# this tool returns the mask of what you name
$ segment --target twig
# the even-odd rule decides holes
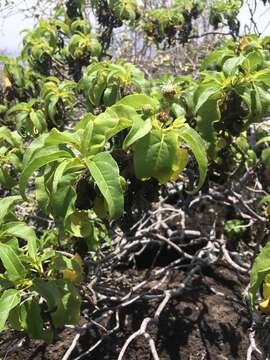
[[[250,344],[248,349],[247,352],[246,360],[252,360],[252,354],[255,352],[261,355],[262,353],[258,348],[255,341],[255,331],[250,331],[249,336],[249,338]]]
[[[64,355],[62,359],[63,360],[67,360],[69,359],[77,344],[80,338],[81,334],[82,333],[77,333],[74,338],[72,342],[72,343],[69,348]]]
[[[165,291],[163,300],[159,305],[155,313],[153,318],[148,317],[143,320],[139,329],[135,332],[129,336],[121,350],[117,360],[123,360],[124,355],[132,341],[133,341],[140,336],[144,336],[148,342],[151,352],[153,356],[154,360],[159,360],[159,357],[157,353],[155,344],[153,339],[150,335],[146,330],[148,325],[152,323],[158,324],[160,316],[163,311],[172,297],[179,296],[183,292],[187,285],[189,283],[193,276],[201,267],[200,265],[196,265],[189,273],[189,274],[183,282],[179,287],[180,288]]]

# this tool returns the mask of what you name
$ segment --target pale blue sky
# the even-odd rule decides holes
[[[0,50],[6,51],[10,53],[18,53],[22,37],[21,31],[26,28],[32,28],[34,24],[33,19],[24,19],[22,14],[17,14],[11,16],[4,21],[0,30]]]
[[[25,14],[22,14],[20,10],[26,5],[29,7],[33,6],[36,1],[32,0],[23,1],[21,0],[12,0],[16,4],[16,8],[12,12],[14,13],[10,15],[6,12],[4,12],[4,20],[1,16],[0,21],[0,50],[6,51],[10,53],[18,53],[22,37],[21,31],[26,28],[32,28],[34,24],[34,18],[28,18],[30,19],[25,18]]]
[[[13,54],[18,52],[22,37],[21,31],[25,28],[32,28],[34,23],[34,19],[25,19],[23,14],[18,13],[11,16],[3,22],[2,26],[0,29],[0,50],[3,50]],[[270,7],[264,7],[262,1],[258,1],[258,8],[256,14],[255,19],[258,25],[260,31],[265,30],[264,35],[270,35],[270,28],[269,24],[270,20],[269,13],[270,15]],[[249,24],[249,14],[248,7],[245,5],[242,9],[239,18],[242,24],[246,23]],[[29,6],[33,0],[28,0]],[[20,3],[20,0],[16,0],[16,2]],[[252,1],[249,2],[252,3]]]

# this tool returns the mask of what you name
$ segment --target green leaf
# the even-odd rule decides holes
[[[240,57],[235,57],[227,59],[224,64],[222,69],[225,74],[225,75],[229,76],[235,73],[239,67],[241,65],[242,65],[245,60],[245,57],[243,56],[238,56]]]
[[[254,75],[254,77],[256,82],[260,82],[264,84],[268,87],[270,87],[270,73],[269,69],[264,69],[260,71],[257,71]]]
[[[257,210],[261,210],[265,205],[266,209],[265,211],[266,213],[270,218],[270,195],[267,195],[265,196],[261,199],[257,205]]]
[[[256,141],[256,146],[266,142],[270,142],[270,136],[266,136],[262,138],[257,142]]]
[[[82,139],[80,147],[81,154],[84,156],[87,156],[90,149],[92,138],[93,129],[94,125],[94,122],[90,120],[87,124],[84,131],[82,135]]]
[[[77,122],[75,126],[75,130],[79,130],[83,129],[84,130],[88,123],[92,121],[97,117],[91,113],[87,113],[84,118]]]
[[[47,101],[47,109],[50,120],[54,123],[53,124],[57,123],[55,121],[55,115],[57,110],[56,106],[59,99],[59,97],[54,95],[54,96],[49,97],[44,101]]]
[[[95,106],[100,106],[101,102],[102,96],[107,85],[106,78],[102,76],[101,77],[97,77],[95,80],[95,84],[89,89],[89,93],[88,93],[91,103]]]
[[[13,236],[18,237],[27,241],[28,246],[28,250],[29,256],[33,259],[37,260],[37,240],[35,232],[32,228],[21,222],[17,221],[15,222],[11,222],[3,225],[1,229],[1,235],[6,236]]]
[[[120,217],[123,211],[124,201],[123,193],[120,181],[119,169],[116,162],[108,152],[103,152],[94,156],[91,160],[85,159],[86,165],[90,173],[97,185],[101,193],[105,199],[107,204],[110,217],[114,219]]]
[[[70,133],[65,131],[63,132],[58,131],[57,129],[53,128],[50,132],[45,141],[45,144],[50,145],[56,145],[65,144],[73,146],[78,150],[80,145],[80,139],[77,135],[76,133]]]
[[[34,172],[43,166],[57,160],[60,160],[66,158],[71,158],[73,157],[70,151],[67,149],[52,145],[38,150],[34,153],[29,163],[26,164],[20,177],[19,185],[21,194],[24,199],[27,200],[25,193],[25,189],[29,178]]]
[[[9,169],[4,167],[3,167],[1,168],[0,169],[0,184],[5,188],[9,190],[11,190],[17,183],[16,179],[9,173]]]
[[[167,131],[157,130],[151,130],[151,132],[139,140],[134,145],[134,165],[136,177],[142,180],[146,180],[152,177],[156,179],[161,183],[165,183],[171,179],[175,178],[183,169],[183,166],[187,160],[186,153],[181,152],[181,156],[179,150],[178,133],[174,130]],[[183,161],[179,158],[183,156]]]
[[[41,279],[37,278],[33,280],[33,290],[37,292],[42,298],[46,300],[47,307],[49,312],[56,311],[57,309],[58,297],[60,297],[60,295],[55,285],[55,281],[48,281]]]
[[[19,203],[23,201],[21,196],[9,196],[2,199],[0,199],[0,224],[2,224],[6,217],[14,206]]]
[[[109,114],[114,113],[118,119],[118,123],[116,127],[109,132],[108,133],[108,139],[115,135],[124,129],[131,127],[134,119],[138,116],[137,113],[132,107],[124,105],[118,105],[118,103],[105,111],[107,112],[108,110]]]
[[[0,140],[4,140],[5,141],[11,145],[15,147],[17,147],[21,145],[21,139],[19,135],[17,133],[17,137],[15,134],[16,134],[15,132],[11,132],[7,127],[3,126],[4,127],[0,127]]]
[[[111,87],[107,87],[105,91],[104,90],[103,99],[104,105],[107,107],[111,106],[115,104],[118,98],[119,92],[119,86],[116,84],[112,84]]]
[[[57,186],[57,191],[53,192],[53,190],[50,191],[50,204],[49,208],[51,213],[56,220],[59,221],[61,225],[66,225],[62,222],[75,210],[76,194],[74,183],[77,177],[78,176],[76,172],[71,173],[63,175],[61,179],[59,179]]]
[[[252,51],[245,57],[245,61],[243,63],[243,67],[249,72],[253,72],[257,70],[263,63],[263,57],[261,53],[257,51]]]
[[[47,213],[47,209],[49,201],[49,198],[47,190],[45,185],[45,181],[44,176],[39,176],[35,178],[36,198],[39,207],[45,214]]]
[[[63,178],[64,173],[67,167],[72,160],[68,159],[64,160],[60,163],[57,166],[54,171],[52,182],[52,193],[56,193],[58,189],[58,186],[61,181]]]
[[[196,105],[195,109],[195,113],[197,113],[205,103],[210,101],[212,100],[216,100],[219,98],[220,94],[220,90],[218,87],[218,90],[215,83],[214,85],[216,86],[210,87],[210,85],[202,84],[197,90],[194,95],[195,99],[197,97]]]
[[[93,221],[89,218],[88,213],[87,211],[82,211],[76,210],[69,216],[66,222],[66,229],[74,236],[80,238],[89,238],[93,233]]]
[[[45,300],[48,306],[48,309],[50,312],[53,324],[56,328],[60,328],[68,324],[72,325],[72,324],[76,325],[79,321],[80,315],[80,307],[81,301],[79,291],[75,288],[71,282],[64,280],[57,280],[45,281],[37,278],[34,282],[34,288]]]
[[[133,120],[133,124],[123,143],[123,149],[126,150],[138,140],[146,135],[150,132],[152,127],[151,120],[152,119],[148,119],[145,121],[139,116],[137,115]]]
[[[70,280],[72,283],[77,284],[81,282],[83,274],[83,261],[81,257],[77,254],[73,258],[69,258],[65,256],[61,255],[60,255],[56,257],[51,265],[52,269],[59,272],[63,274],[65,280]],[[93,233],[92,232],[91,237],[93,237]]]
[[[20,292],[14,289],[9,289],[4,291],[0,299],[0,332],[4,330],[6,322],[9,316],[10,311],[18,305],[21,299]]]
[[[57,327],[61,327],[66,324],[75,325],[79,322],[80,316],[80,309],[81,301],[79,291],[75,288],[71,282],[63,280],[59,280],[55,283],[60,294],[58,309],[57,313],[52,313],[53,324]]]
[[[270,169],[270,148],[266,148],[268,149],[265,149],[262,151],[261,158],[264,165],[267,169]]]
[[[154,108],[158,108],[158,104],[157,100],[143,94],[133,94],[125,97],[119,101],[118,100],[117,105],[125,105],[131,107],[137,111],[138,110],[142,110],[143,106],[146,105],[150,105]]]
[[[253,85],[253,88],[251,92],[251,122],[255,122],[259,120],[262,114],[262,100],[260,96],[259,87],[255,85]]]
[[[30,114],[30,118],[34,126],[34,132],[36,132],[36,131],[40,133],[46,131],[47,129],[47,124],[45,118],[44,113],[40,111],[31,111]]]
[[[270,272],[270,242],[268,242],[264,248],[261,251],[257,257],[256,257],[251,269],[250,278],[249,299],[254,310],[255,307],[255,301],[257,292],[259,289],[266,275],[266,274]]]
[[[211,69],[217,67],[215,66],[219,66],[220,67],[224,62],[227,59],[235,55],[233,50],[232,50],[225,48],[220,48],[222,49],[218,49],[212,52],[203,60],[201,68],[204,69]]]
[[[39,136],[39,137],[32,141],[32,142],[28,148],[27,149],[24,155],[23,162],[24,165],[28,163],[36,151],[37,151],[45,145],[45,141],[48,136],[48,134],[43,134]]]
[[[97,116],[94,120],[93,129],[91,137],[91,142],[88,148],[88,155],[94,155],[99,152],[103,150],[106,143],[109,139],[124,129],[128,128],[132,126],[133,122],[138,116],[137,112],[132,107],[117,103],[113,106],[109,108],[103,113]]]
[[[199,172],[200,176],[198,184],[195,189],[190,193],[193,194],[199,190],[203,184],[205,180],[207,173],[208,159],[207,161],[206,147],[204,142],[200,135],[193,129],[191,127],[187,127],[185,126],[179,130],[179,134],[180,138],[186,142],[186,143],[191,149],[196,159],[199,168]]]
[[[257,209],[259,209],[266,204],[270,203],[270,195],[267,195],[263,197],[259,202],[257,206]]]
[[[20,322],[22,327],[31,338],[36,339],[41,339],[48,343],[51,343],[53,335],[51,329],[43,329],[44,323],[43,325],[43,320],[41,316],[41,310],[40,306],[35,298],[33,298],[23,302],[20,307]]]
[[[90,154],[88,155],[94,155],[100,151],[102,151],[106,143],[106,142],[117,127],[119,124],[119,118],[116,113],[111,110],[111,108],[109,108],[104,112],[97,116],[94,120],[94,126],[91,139],[90,150]]]
[[[26,270],[19,258],[11,247],[5,244],[0,243],[0,258],[7,272],[8,279],[13,282],[15,282],[24,278],[26,274]]]
[[[200,134],[203,138],[203,139],[207,141],[208,149],[208,154],[213,158],[215,158],[217,150],[217,144],[216,146],[218,136],[216,131],[214,125],[220,118],[219,101],[215,99],[212,99],[205,102],[200,109],[198,113],[197,124],[197,129]]]

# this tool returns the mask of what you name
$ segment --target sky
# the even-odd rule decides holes
[[[23,35],[21,33],[22,30],[26,28],[32,28],[34,24],[34,19],[25,19],[23,14],[17,13],[4,20],[0,19],[0,50],[8,54],[18,54]],[[262,1],[258,1],[258,7],[255,16],[255,21],[257,22],[260,32],[263,32],[263,35],[270,35],[270,9],[269,5],[268,8],[263,5]],[[249,19],[250,17],[248,7],[247,5],[244,5],[240,13],[239,18],[242,24],[249,24]],[[34,3],[34,0],[27,0],[27,2],[31,7],[31,3]],[[18,0],[13,1],[18,4],[22,1]],[[248,0],[252,3],[253,1]],[[242,28],[243,31],[243,25]]]
[[[24,14],[20,13],[20,6],[21,0],[13,0],[16,5],[16,13],[4,19],[2,17],[0,20],[0,51],[4,51],[10,54],[15,54],[19,52],[20,46],[22,39],[23,35],[21,33],[22,30],[28,28],[32,28],[34,24],[34,19],[32,18],[26,19]],[[26,5],[32,6],[35,2],[32,0],[28,0]]]
[[[257,1],[257,9],[255,13],[254,19],[257,25],[259,30],[262,35],[267,36],[265,35],[270,35],[270,7],[268,3],[265,7],[262,1]],[[243,24],[250,24],[250,14],[249,9],[247,5],[247,2],[254,6],[255,1],[248,1],[244,0],[244,5],[242,8],[238,17],[242,25],[242,29],[241,29],[243,32]]]
[[[0,50],[12,54],[14,54],[19,52],[20,45],[22,40],[22,36],[21,31],[26,28],[32,28],[34,24],[33,19],[24,19],[21,14],[17,14],[10,17],[9,19],[5,20],[0,28]]]

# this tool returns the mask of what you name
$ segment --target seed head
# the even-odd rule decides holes
[[[163,96],[170,98],[173,98],[175,96],[176,92],[176,85],[170,84],[163,86],[162,91]]]
[[[145,104],[142,108],[143,113],[148,114],[150,114],[151,113],[153,109],[151,105],[149,104]]]
[[[160,112],[157,117],[160,122],[164,123],[168,121],[169,119],[169,115],[165,112]]]

